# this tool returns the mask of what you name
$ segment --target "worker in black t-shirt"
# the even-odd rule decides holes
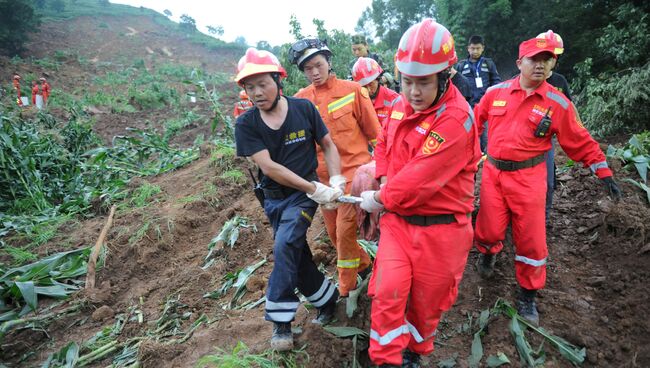
[[[314,105],[307,100],[281,96],[281,79],[286,77],[286,73],[275,56],[267,51],[249,48],[239,62],[235,81],[243,87],[255,106],[237,118],[235,129],[237,155],[251,158],[261,169],[260,183],[264,193],[264,210],[274,231],[274,266],[269,279],[266,295],[265,319],[274,323],[271,341],[271,348],[278,351],[287,351],[293,348],[291,325],[300,301],[295,294],[296,287],[319,312],[313,323],[326,324],[333,318],[338,295],[337,289],[315,265],[305,236],[319,203],[327,206],[343,194],[341,190],[319,183],[315,171],[317,167],[316,144],[322,148],[330,177],[340,176],[340,157],[328,131]]]

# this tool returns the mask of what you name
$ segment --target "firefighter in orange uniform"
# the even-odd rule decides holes
[[[516,305],[520,315],[536,325],[539,320],[535,299],[537,291],[545,286],[546,276],[547,249],[545,225],[545,207],[547,188],[547,168],[544,164],[547,153],[550,149],[552,136],[556,135],[560,145],[570,158],[587,166],[601,179],[612,197],[617,200],[622,194],[613,178],[605,157],[598,144],[584,127],[572,102],[563,94],[550,85],[546,80],[557,54],[555,42],[542,38],[533,38],[519,44],[519,57],[516,62],[520,72],[519,76],[491,87],[474,109],[479,133],[483,132],[486,122],[488,131],[487,160],[483,168],[480,192],[480,208],[476,222],[475,245],[480,252],[477,266],[480,276],[490,278],[493,274],[496,256],[502,249],[508,223],[512,222],[512,232],[515,249],[515,271],[520,290]]]
[[[13,76],[13,86],[17,94],[17,102],[18,106],[23,106],[21,98],[20,81],[21,77],[17,74]]]
[[[235,105],[233,113],[234,117],[236,118],[240,115],[249,110],[253,107],[253,103],[250,100],[245,90],[241,90],[239,94],[240,101],[238,101]]]
[[[47,78],[42,77],[39,79],[41,83],[41,90],[43,98],[43,106],[47,105],[47,102],[51,93],[51,88],[49,84],[46,79]]]
[[[356,169],[372,160],[368,148],[368,142],[374,143],[381,128],[367,90],[362,88],[358,83],[338,79],[331,71],[331,60],[332,54],[325,42],[315,38],[305,38],[291,45],[289,58],[292,63],[297,65],[311,83],[311,85],[299,91],[294,97],[309,99],[317,107],[326,125],[330,131],[341,158],[341,175],[329,177],[322,152],[318,151],[319,163],[317,173],[322,183],[329,183],[332,187],[341,189],[346,193],[350,193],[351,185]],[[337,265],[339,280],[339,291],[342,297],[348,296],[349,291],[356,288],[358,272],[364,271],[370,264],[370,256],[357,244],[356,206],[352,204],[341,204],[335,209],[321,209],[328,234],[337,251]]]
[[[40,94],[40,89],[38,84],[36,80],[35,80],[31,83],[33,84],[32,89],[32,105],[35,106],[36,106],[36,96]]]
[[[451,68],[457,60],[452,36],[446,28],[430,18],[407,29],[398,46],[396,61],[401,77],[402,96],[394,103],[388,119],[384,124],[375,150],[376,176],[384,184],[379,191],[363,191],[361,207],[369,212],[386,211],[380,221],[381,232],[377,256],[368,292],[372,299],[369,355],[373,363],[383,367],[420,367],[421,356],[433,353],[435,332],[443,312],[454,304],[473,239],[471,216],[473,208],[474,178],[481,155],[476,127],[471,109],[463,96],[451,81]]]
[[[379,83],[383,71],[379,64],[374,59],[365,57],[359,57],[352,68],[352,79],[357,82],[367,89],[374,106],[379,121],[382,125],[387,116],[388,111],[392,105],[393,101],[399,97],[398,93],[384,86]]]

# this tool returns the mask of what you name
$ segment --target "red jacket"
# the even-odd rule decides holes
[[[488,151],[491,156],[497,159],[513,161],[523,161],[545,153],[551,149],[551,137],[555,134],[560,145],[571,159],[590,167],[600,179],[613,175],[598,144],[585,128],[573,103],[545,81],[528,97],[520,85],[518,77],[490,87],[474,110],[480,135],[487,121],[488,125]],[[535,137],[534,133],[541,119],[549,108],[552,121],[549,134],[542,138]]]
[[[379,121],[383,126],[385,120],[388,116],[388,113],[394,102],[400,95],[396,92],[392,90],[380,85],[378,93],[373,102],[374,107]]]
[[[409,103],[400,98],[396,101],[379,137],[375,152],[376,168],[376,177],[387,176],[387,182],[381,191],[381,199],[386,209],[403,216],[420,215],[455,214],[458,222],[462,224],[468,221],[466,214],[473,210],[474,188],[474,177],[481,154],[476,128],[470,107],[456,87],[450,84],[450,88],[436,105],[420,112],[414,112]]]

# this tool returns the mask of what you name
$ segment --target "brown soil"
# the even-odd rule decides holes
[[[59,319],[42,329],[13,331],[6,336],[0,350],[0,358],[7,366],[36,366],[70,341],[83,342],[105,327],[113,325],[117,316],[135,308],[142,310],[143,322],[128,321],[119,341],[142,335],[153,329],[166,301],[172,297],[179,298],[179,313],[191,313],[180,327],[183,332],[204,313],[211,322],[197,329],[185,343],[176,345],[150,339],[142,343],[139,355],[144,367],[193,367],[199,358],[220,349],[230,352],[240,340],[256,354],[267,349],[272,326],[263,319],[263,304],[248,311],[223,309],[222,304],[230,299],[232,292],[217,300],[202,296],[219,288],[225,275],[266,258],[270,261],[257,270],[242,301],[258,301],[273,265],[271,229],[248,184],[242,185],[218,178],[221,169],[211,164],[205,146],[200,159],[187,167],[156,177],[143,179],[161,187],[152,204],[141,209],[118,212],[107,238],[108,254],[106,264],[98,273],[97,290],[76,296],[90,301],[81,313]],[[559,174],[559,187],[555,194],[555,208],[548,231],[549,258],[547,287],[539,293],[540,324],[547,330],[587,349],[586,367],[650,367],[650,329],[648,300],[650,272],[647,265],[650,254],[650,211],[643,194],[630,184],[622,183],[625,198],[619,203],[609,202],[598,179],[582,168],[572,167]],[[474,330],[462,332],[462,325],[494,305],[498,298],[513,301],[516,289],[512,247],[508,246],[498,259],[495,281],[488,282],[480,279],[474,268],[476,253],[470,254],[457,303],[440,324],[435,353],[424,360],[426,367],[457,354],[457,366],[467,367]],[[304,347],[310,359],[301,363],[310,367],[350,367],[355,351],[351,340],[337,338],[311,323],[315,311],[300,307],[294,325],[301,330],[296,336],[296,347]],[[93,244],[105,220],[105,215],[64,226],[62,233],[41,249],[43,254],[60,250],[64,241],[74,248]],[[233,215],[246,216],[256,228],[243,229],[234,248],[221,247],[212,266],[202,271],[209,242]],[[516,367],[520,365],[506,318],[500,317],[493,321],[483,339],[484,357],[504,351]],[[120,132],[123,126],[144,126],[148,120],[154,127],[163,111],[128,115],[106,114],[98,118],[95,128],[105,140]],[[308,235],[314,254],[332,276],[335,272],[334,249],[319,240],[324,228],[318,215]],[[339,304],[336,326],[356,326],[368,332],[370,301],[363,295],[359,312],[353,319],[346,318],[343,304]],[[121,20],[110,28],[126,32],[129,25],[138,31],[127,39],[154,34],[147,30],[146,20]],[[196,55],[173,42],[159,43],[153,38],[145,43],[154,51],[167,45],[175,57],[191,59]],[[571,367],[548,342],[545,346],[547,367]],[[98,59],[109,57],[111,50],[124,50],[116,44],[102,48],[98,45],[83,46],[79,52],[98,50]],[[362,367],[369,366],[366,341],[360,340],[356,353]],[[181,144],[191,143],[200,130],[190,128]],[[205,184],[214,184],[218,189],[216,194],[205,195]],[[103,367],[110,364],[109,358],[90,366]],[[562,167],[567,157],[558,153],[558,167]],[[632,175],[618,168],[616,172],[619,178]],[[220,69],[236,59],[224,57]],[[148,228],[139,239],[135,236],[147,223]],[[248,163],[237,159],[236,165],[242,169]],[[79,28],[88,21],[71,21]],[[537,347],[542,340],[532,338],[532,345]],[[143,43],[142,54],[150,56]],[[62,47],[51,40],[52,47]]]

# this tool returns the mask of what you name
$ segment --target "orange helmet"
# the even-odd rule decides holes
[[[555,49],[554,54],[558,55],[562,54],[564,50],[564,46],[563,41],[560,35],[556,33],[555,33],[551,30],[546,31],[548,32],[540,33],[536,38],[546,39],[554,45]]]
[[[363,86],[367,85],[379,77],[383,71],[379,64],[374,59],[366,57],[359,57],[355,63],[352,69],[352,76],[353,80],[357,82]]]
[[[244,89],[239,92],[239,96],[240,100],[248,100],[249,98],[249,97]]]
[[[235,78],[235,82],[242,85],[241,81],[249,76],[266,73],[278,73],[282,79],[287,76],[286,72],[275,55],[265,50],[259,50],[255,48],[249,48],[243,57],[239,60],[237,68],[237,74]]]
[[[453,38],[450,32],[442,25],[429,18],[427,18],[422,21],[412,26],[405,32],[400,40],[396,56],[396,65],[400,73],[408,76],[417,77],[427,76],[438,73],[454,65],[458,59],[455,51]]]

